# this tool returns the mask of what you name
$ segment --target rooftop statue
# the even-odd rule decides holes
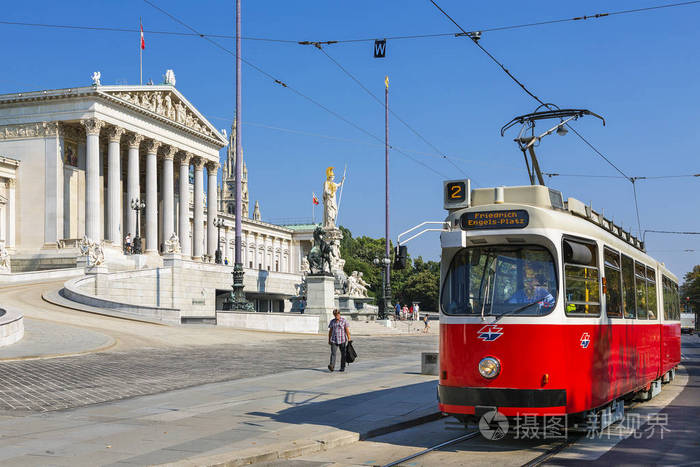
[[[100,86],[101,84],[100,80],[101,78],[101,72],[99,71],[97,71],[93,73],[91,77],[93,86]]]

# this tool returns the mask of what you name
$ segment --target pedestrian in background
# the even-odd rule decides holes
[[[125,239],[125,247],[127,255],[132,253],[132,240],[131,233],[128,233]]]
[[[400,302],[397,301],[395,309],[396,319],[400,319],[401,309],[401,307]]]
[[[333,312],[334,318],[329,324],[328,342],[331,348],[330,361],[328,368],[330,372],[334,371],[336,360],[336,352],[340,350],[341,359],[339,371],[344,372],[346,364],[346,349],[347,343],[350,339],[349,323],[342,317],[338,309],[334,309]]]
[[[426,314],[424,317],[424,328],[422,332],[424,333],[428,333],[430,328],[429,319],[428,315]]]

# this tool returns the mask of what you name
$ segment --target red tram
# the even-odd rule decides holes
[[[661,383],[672,380],[680,360],[680,316],[677,278],[661,263],[646,254],[643,243],[577,199],[564,200],[560,192],[540,185],[470,190],[469,180],[444,182],[448,230],[441,234],[440,348],[438,397],[440,410],[465,421],[494,409],[507,416],[573,414],[584,416],[606,411],[618,420],[624,410],[623,401],[636,397],[650,398],[660,391]]]

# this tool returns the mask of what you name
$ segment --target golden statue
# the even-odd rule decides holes
[[[324,213],[323,228],[335,228],[335,222],[338,212],[338,207],[336,201],[336,191],[344,182],[334,183],[334,167],[328,167],[326,170],[326,180],[324,183],[323,199],[324,203]]]

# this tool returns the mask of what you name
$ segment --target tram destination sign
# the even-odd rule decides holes
[[[527,211],[523,210],[500,210],[498,211],[491,211],[469,212],[462,215],[460,220],[462,230],[469,230],[504,229],[514,229],[523,228],[527,226],[529,222],[529,215]]]

